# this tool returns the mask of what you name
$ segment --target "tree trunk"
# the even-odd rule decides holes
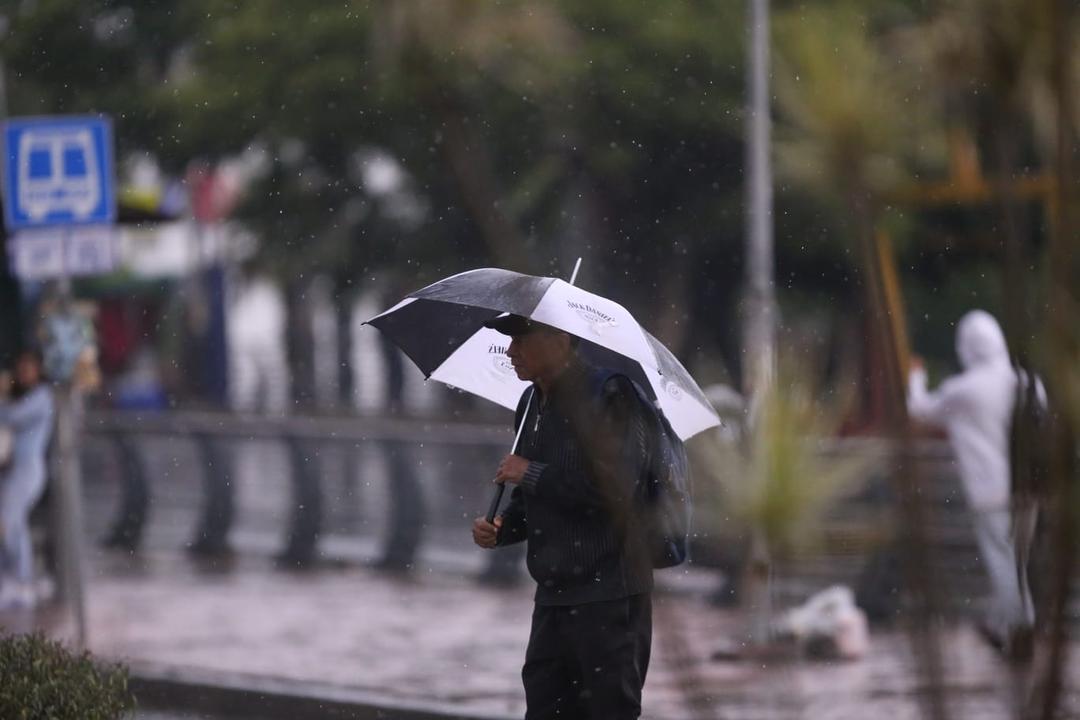
[[[773,576],[773,569],[767,541],[759,528],[752,533],[749,557],[742,583],[742,588],[745,600],[744,605],[748,621],[748,642],[751,648],[761,649],[767,646],[772,637],[771,627],[773,618],[772,586]]]
[[[1053,566],[1049,625],[1050,633],[1046,673],[1037,689],[1032,715],[1048,720],[1056,716],[1068,657],[1067,610],[1077,542],[1075,509],[1078,501],[1077,430],[1080,426],[1079,409],[1068,401],[1078,396],[1080,356],[1080,339],[1075,328],[1075,312],[1080,303],[1077,290],[1080,279],[1080,256],[1076,253],[1075,232],[1076,194],[1073,155],[1075,146],[1073,80],[1070,68],[1070,29],[1076,24],[1069,0],[1047,0],[1053,21],[1051,79],[1057,102],[1056,166],[1056,180],[1052,209],[1050,247],[1050,292],[1048,312],[1050,327],[1050,395],[1058,399],[1060,408],[1053,430],[1052,456],[1050,460],[1050,529],[1053,552]]]
[[[522,272],[531,272],[532,264],[519,231],[503,211],[492,164],[483,140],[470,128],[463,113],[453,100],[438,98],[431,102],[443,124],[444,138],[441,146],[448,165],[457,182],[466,209],[476,223],[494,261],[501,267]]]
[[[934,581],[926,532],[926,512],[919,468],[914,459],[912,430],[908,419],[906,400],[906,379],[902,374],[900,351],[892,329],[882,272],[880,250],[875,232],[875,214],[871,198],[861,189],[863,183],[856,181],[849,184],[848,199],[850,216],[854,218],[860,251],[869,318],[883,360],[881,381],[885,392],[886,434],[894,443],[891,455],[891,483],[899,503],[899,526],[902,530],[901,543],[906,585],[911,591],[915,605],[911,626],[913,648],[927,692],[924,698],[927,716],[940,720],[947,717],[946,697],[941,681],[944,675],[941,651],[934,628],[934,620],[940,613],[939,585]]]

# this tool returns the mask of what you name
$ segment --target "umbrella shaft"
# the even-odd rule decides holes
[[[530,391],[530,393],[517,432],[511,451],[512,454],[516,453],[521,440],[522,434],[535,392],[535,386]],[[498,511],[499,507],[505,488],[505,483],[499,483],[497,487],[488,511],[486,518],[487,522],[492,523]]]
[[[498,512],[499,507],[505,488],[505,483],[498,484],[487,514],[486,519],[488,523],[493,523],[495,517]]]

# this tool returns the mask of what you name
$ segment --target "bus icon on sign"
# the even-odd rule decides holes
[[[10,230],[61,225],[111,223],[115,217],[115,203],[112,167],[111,128],[107,118],[84,117],[15,118],[4,124],[4,198],[5,220]]]
[[[20,136],[18,194],[16,202],[32,221],[42,222],[48,215],[60,212],[69,213],[75,221],[89,218],[100,202],[101,190],[96,155],[90,130],[84,129],[62,130],[26,131]]]

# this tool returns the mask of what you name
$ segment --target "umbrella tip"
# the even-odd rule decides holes
[[[569,282],[570,285],[574,285],[582,262],[582,257],[579,256],[576,261]]]

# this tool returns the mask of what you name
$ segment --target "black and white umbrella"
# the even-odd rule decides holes
[[[505,354],[508,337],[482,325],[502,313],[512,313],[563,330],[580,338],[579,352],[590,363],[627,374],[653,396],[676,432],[683,440],[721,422],[700,388],[673,354],[645,330],[622,305],[556,278],[532,276],[495,268],[482,268],[451,276],[417,291],[368,322],[380,330],[408,356],[426,376],[513,409],[528,384],[518,379]]]

